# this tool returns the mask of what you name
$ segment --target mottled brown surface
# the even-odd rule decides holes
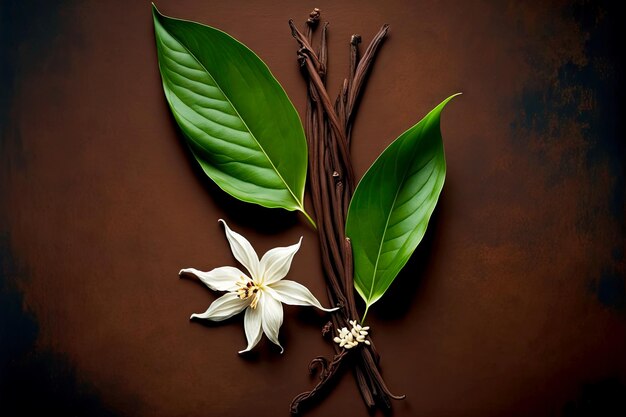
[[[394,404],[394,416],[601,415],[609,403],[626,405],[626,304],[624,246],[624,130],[619,118],[623,63],[613,36],[620,21],[615,11],[586,2],[503,2],[497,1],[297,2],[289,0],[257,1],[158,1],[161,12],[206,23],[229,32],[260,54],[303,115],[306,88],[295,61],[296,46],[286,24],[290,17],[301,23],[315,5],[330,22],[330,87],[335,92],[348,67],[348,36],[357,31],[367,42],[383,22],[391,24],[391,32],[375,64],[355,122],[353,156],[359,177],[388,143],[452,92],[465,93],[444,111],[442,126],[448,165],[447,184],[428,235],[387,296],[368,313],[389,388],[408,397]],[[74,415],[201,416],[286,415],[291,397],[313,385],[305,370],[311,357],[332,352],[318,332],[327,319],[317,311],[287,306],[281,337],[286,350],[283,356],[265,339],[248,358],[235,353],[245,345],[241,316],[218,326],[187,321],[190,313],[203,311],[216,296],[196,281],[177,279],[180,267],[210,268],[234,263],[217,219],[222,217],[251,240],[259,252],[305,238],[290,274],[325,301],[316,236],[301,216],[251,207],[232,200],[202,177],[181,141],[164,100],[157,67],[149,2],[7,2],[2,2],[0,150],[0,307],[0,408],[15,416],[34,410],[61,410]],[[351,375],[346,375],[324,402],[310,412],[311,416],[366,415]]]

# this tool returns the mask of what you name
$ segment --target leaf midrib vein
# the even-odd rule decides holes
[[[198,126],[196,125],[190,120],[181,114],[181,113],[174,109],[171,110],[177,115],[199,130],[203,130]],[[254,184],[258,187],[261,187],[266,189],[275,190],[283,190],[283,188],[272,187],[267,184],[261,184],[263,185]],[[193,138],[186,135],[185,136],[192,142],[198,146],[203,148],[202,144]],[[231,146],[240,146],[242,145],[233,144],[232,142],[228,142],[222,139],[211,136],[216,140],[226,142]],[[247,165],[252,165],[258,168],[267,169],[271,168],[265,167],[260,167],[251,163],[247,163]],[[225,163],[244,163],[246,162],[236,161],[232,160]],[[227,156],[229,155],[223,154],[218,154]],[[234,187],[233,183],[230,185]]]
[[[378,267],[379,262],[384,240],[387,232],[387,228],[399,194],[401,188],[406,180],[407,174],[410,168],[410,164],[406,167],[401,181],[397,189],[386,220],[385,226],[379,245],[378,253],[374,267],[371,286],[368,296],[368,300],[367,304],[370,305],[369,300],[371,300],[377,273]],[[428,162],[423,165],[424,166],[428,165],[434,158],[431,158]],[[397,166],[397,158],[395,163]],[[429,177],[432,175],[432,171]]]

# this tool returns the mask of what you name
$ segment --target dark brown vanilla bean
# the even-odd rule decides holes
[[[348,178],[353,179],[352,167],[344,128],[340,122],[326,90],[320,74],[325,74],[325,66],[320,62],[316,53],[312,50],[310,45],[306,38],[296,27],[293,21],[290,19],[289,24],[291,28],[293,37],[297,40],[301,47],[298,52],[299,60],[306,67],[309,78],[313,83],[319,99],[321,103],[328,121],[333,133],[337,138],[337,142],[344,167],[349,171],[346,174]]]
[[[354,79],[359,59],[359,51],[358,46],[361,42],[361,38],[360,35],[355,34],[351,36],[350,45],[350,60],[349,77],[345,79],[338,101],[342,102],[342,117],[344,124],[344,128],[346,132],[346,138],[348,145],[350,145],[351,137],[351,121],[349,118],[347,109],[348,97],[351,85],[354,84]]]
[[[377,51],[388,33],[389,25],[384,24],[375,36],[367,48],[362,58],[359,62],[355,72],[353,81],[350,85],[346,107],[347,115],[346,120],[349,125],[354,117],[355,107],[366,78],[374,60]]]
[[[344,287],[348,288],[353,288],[353,268],[352,249],[350,239],[346,237],[344,241],[344,261],[345,259],[344,268],[344,280],[346,280]],[[346,297],[349,314],[353,318],[358,319],[359,315],[356,309],[356,302],[354,296],[354,291],[350,291],[344,296]],[[346,281],[350,280],[350,282]]]
[[[349,351],[343,350],[333,358],[333,361],[329,363],[325,358],[321,357],[315,358],[311,363],[309,367],[310,371],[316,366],[320,366],[320,382],[310,391],[302,393],[295,397],[290,406],[290,412],[293,414],[299,414],[300,410],[300,405],[307,400],[314,397],[319,393],[321,393],[329,382],[331,382],[338,373],[345,358],[346,358]]]
[[[293,35],[299,45],[298,60],[308,81],[308,88],[305,127],[309,150],[309,179],[311,198],[318,227],[323,268],[327,282],[328,298],[332,305],[341,306],[340,310],[332,314],[332,330],[326,324],[322,333],[335,337],[337,328],[350,327],[349,320],[359,320],[354,293],[352,250],[350,240],[345,237],[345,222],[349,204],[354,188],[355,179],[349,151],[349,140],[357,102],[378,48],[389,30],[385,24],[375,36],[360,61],[358,47],[361,40],[359,35],[353,35],[350,41],[350,62],[349,75],[344,81],[339,95],[333,106],[326,89],[327,49],[327,22],[323,26],[319,49],[315,52],[312,47],[313,34],[319,23],[320,9],[314,9],[307,20],[304,35],[299,31],[292,20],[288,21]],[[330,362],[322,357],[314,358],[309,367],[310,371],[320,368],[320,379],[313,389],[295,397],[290,408],[293,414],[300,412],[303,403],[319,397],[328,387],[348,361],[366,406],[370,409],[377,407],[390,408],[390,398],[400,399],[389,392],[378,369],[378,355],[371,340],[369,346],[362,344],[350,350],[344,349],[333,343],[336,354]]]

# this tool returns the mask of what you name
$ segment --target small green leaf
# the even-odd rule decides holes
[[[302,124],[294,107],[281,86],[258,56],[239,41],[217,29],[197,23],[166,17],[153,6],[153,17],[159,65],[164,92],[171,110],[187,141],[193,154],[204,171],[220,188],[240,200],[268,207],[304,211],[303,201],[307,164],[307,147]]]
[[[446,104],[455,96],[451,96],[435,108],[417,124],[405,132],[389,145],[368,170],[358,185],[350,204],[346,225],[346,234],[351,240],[354,258],[355,286],[368,308],[383,295],[412,254],[422,239],[443,187],[446,170],[443,144],[440,129],[440,114]]]

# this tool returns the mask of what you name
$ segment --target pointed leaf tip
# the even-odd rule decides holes
[[[435,208],[445,180],[446,167],[443,143],[440,128],[440,114],[447,103],[460,94],[454,94],[446,99],[427,114],[422,120],[402,134],[386,148],[365,174],[356,189],[349,207],[346,225],[346,234],[351,240],[354,258],[355,286],[368,308],[382,296],[394,280],[424,236],[428,223]]]

